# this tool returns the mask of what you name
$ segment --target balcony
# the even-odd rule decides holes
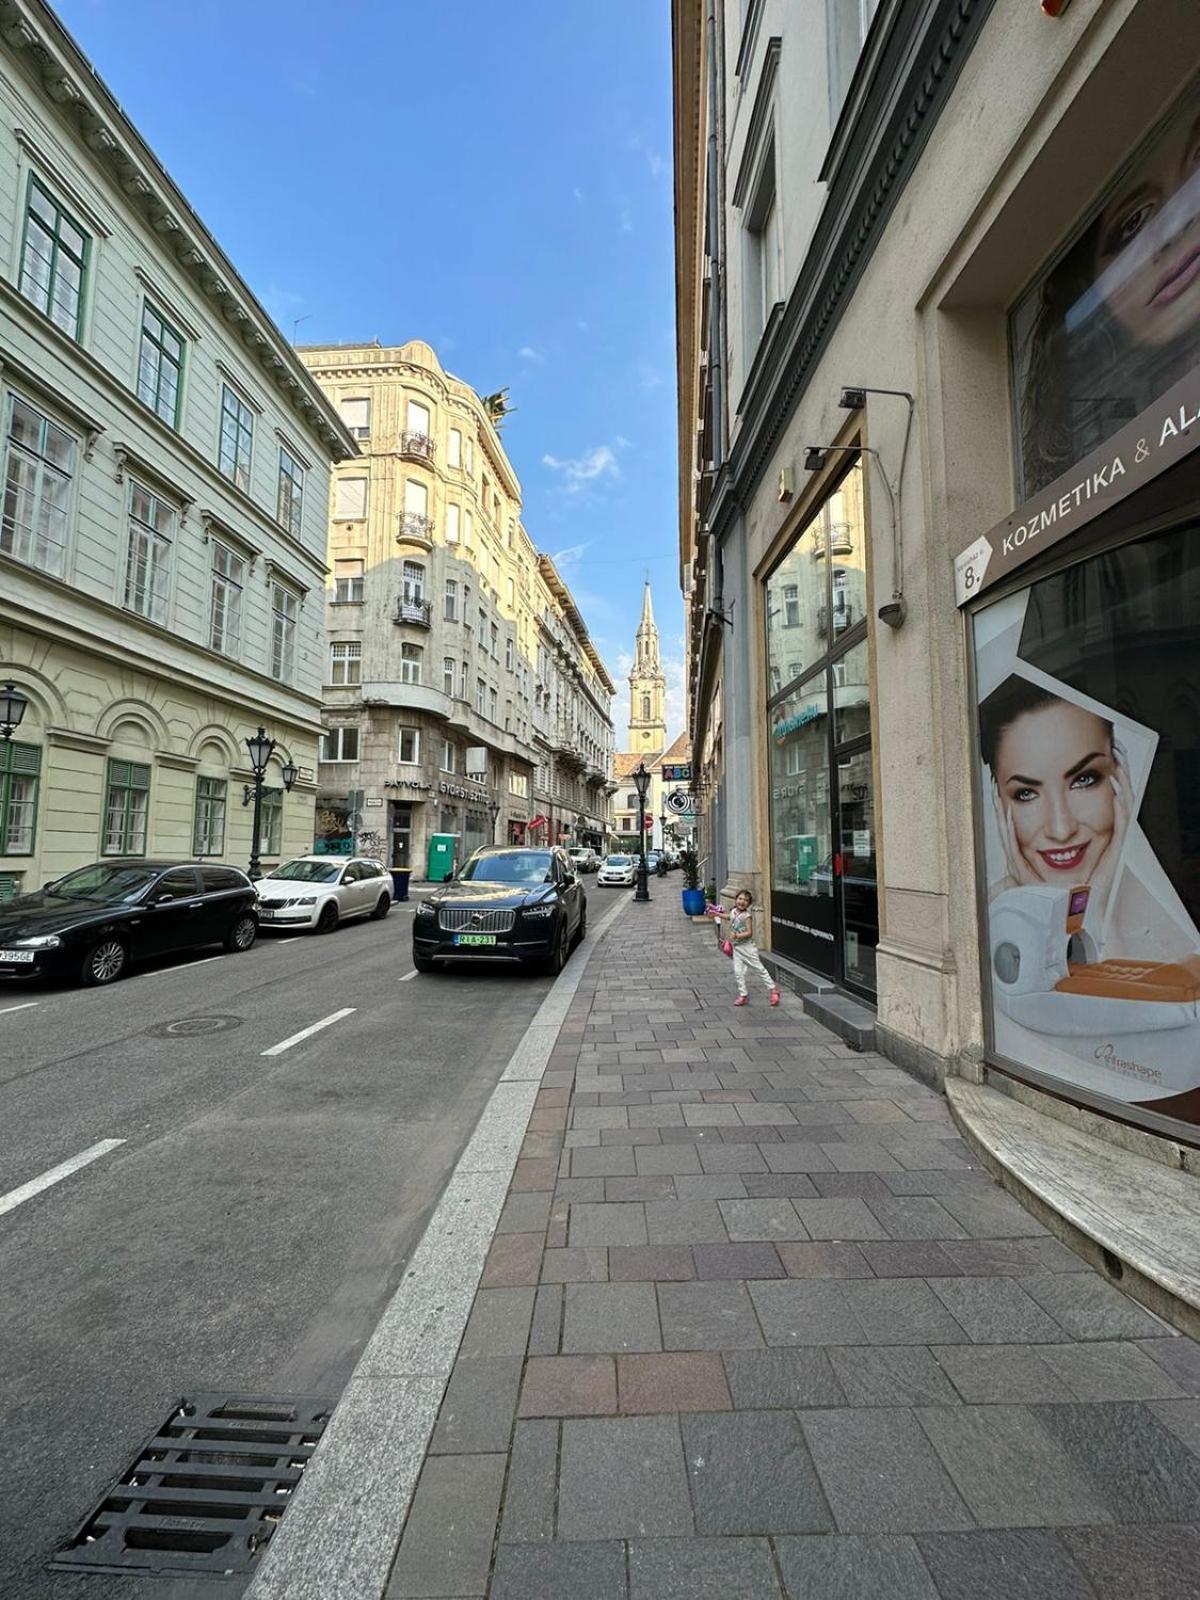
[[[432,550],[433,520],[428,516],[413,512],[405,512],[400,515],[396,538],[398,543],[415,545],[425,550]]]
[[[398,436],[398,454],[405,458],[431,462],[435,452],[435,441],[428,435],[421,432],[405,431]]]
[[[429,629],[431,625],[432,603],[416,598],[402,598],[397,600],[393,620],[396,625],[409,625]]]
[[[832,611],[833,634],[835,638],[851,625],[854,618],[854,609],[849,603],[842,606],[835,605]],[[818,607],[816,630],[818,637],[824,638],[828,635],[830,618],[828,608],[823,605]]]

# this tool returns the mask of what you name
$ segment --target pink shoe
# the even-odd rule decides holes
[[[736,1007],[746,1006],[748,1003],[748,997],[745,995],[739,995],[732,1004]]]
[[[774,1007],[779,1005],[780,1001],[780,995],[778,990],[774,989],[770,992],[769,1002],[770,1006]]]

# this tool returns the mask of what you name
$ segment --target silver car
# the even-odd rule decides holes
[[[366,916],[380,921],[388,915],[392,901],[392,881],[384,862],[367,856],[346,858],[314,855],[288,860],[257,881],[259,929],[285,927],[294,930],[315,930],[321,933],[331,932],[343,921]]]

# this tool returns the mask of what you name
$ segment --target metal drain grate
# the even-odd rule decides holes
[[[217,1575],[247,1571],[256,1564],[287,1507],[329,1418],[333,1402],[322,1399],[284,1400],[206,1393],[183,1399],[74,1535],[53,1557],[52,1568],[122,1570],[174,1575],[191,1573]]]

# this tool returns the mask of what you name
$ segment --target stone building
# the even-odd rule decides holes
[[[610,679],[568,589],[547,556],[539,555],[521,520],[521,489],[488,409],[469,386],[446,372],[428,343],[304,346],[299,354],[357,442],[360,454],[333,478],[329,511],[325,721],[318,804],[318,848],[377,848],[391,864],[425,872],[433,838],[447,838],[458,861],[486,842],[555,841],[605,829],[612,747]]]
[[[647,849],[664,842],[663,801],[668,786],[664,785],[662,768],[668,744],[665,701],[666,678],[662,667],[659,630],[655,621],[649,582],[644,587],[642,611],[635,639],[634,660],[629,674],[630,710],[626,751],[616,757],[613,830],[617,843],[638,849],[639,804],[632,775],[643,762],[652,775],[644,803]],[[673,757],[680,740],[672,748]]]
[[[1029,0],[787,4],[785,0],[673,0],[681,584],[687,597],[690,722],[704,808],[700,835],[720,883],[759,895],[775,963],[805,990],[842,991],[861,1004],[881,1048],[927,1075],[999,1073],[1194,1144],[1200,1119],[1200,1053],[1195,1042],[1200,951],[1200,840],[1194,798],[1200,767],[1200,275],[1197,271],[1200,11],[1190,0]]]
[[[3,0],[0,15],[0,414],[5,489],[0,528],[0,683],[10,680],[29,703],[11,739],[0,742],[0,899],[104,855],[158,855],[249,864],[252,812],[240,802],[252,774],[244,741],[261,724],[278,743],[267,773],[260,846],[265,862],[311,846],[322,681],[325,512],[331,461],[352,456],[356,445],[228,259],[49,8],[32,0]],[[289,760],[299,773],[292,794],[284,793],[281,770]]]

